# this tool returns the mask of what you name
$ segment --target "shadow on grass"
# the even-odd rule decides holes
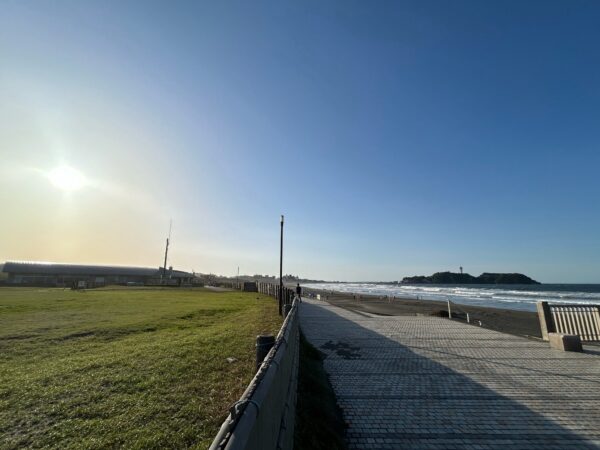
[[[344,437],[345,427],[341,410],[337,404],[335,395],[323,366],[324,355],[309,343],[301,332],[300,337],[300,360],[294,443],[294,448],[298,450],[326,450],[347,449]]]

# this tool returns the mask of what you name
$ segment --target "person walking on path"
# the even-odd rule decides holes
[[[301,301],[301,297],[302,289],[298,282],[296,288],[296,294],[297,296]]]

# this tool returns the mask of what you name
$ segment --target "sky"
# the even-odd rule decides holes
[[[161,265],[170,218],[173,222],[169,264],[179,269],[226,274],[278,274],[280,214],[285,214],[284,272],[315,279],[354,281],[398,280],[406,276],[463,268],[467,272],[522,272],[542,282],[600,283],[600,3],[596,1],[310,1],[294,2],[1,1],[0,5],[0,259],[154,266]]]

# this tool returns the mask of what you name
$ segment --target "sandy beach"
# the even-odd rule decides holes
[[[391,316],[400,315],[447,315],[447,303],[441,301],[419,300],[395,297],[391,299],[376,296],[360,295],[312,289],[304,289],[305,294],[320,294],[321,298],[336,306],[357,312]],[[453,319],[465,321],[468,312],[470,321],[473,325],[521,336],[541,338],[541,334],[537,314],[532,312],[474,306],[451,304]]]

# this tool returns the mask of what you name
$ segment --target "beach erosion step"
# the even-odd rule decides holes
[[[302,331],[310,342],[326,355],[324,363],[348,427],[346,436],[349,449],[524,448],[531,449],[600,448],[600,355],[593,347],[583,346],[587,351],[580,353],[563,352],[552,349],[546,343],[506,334],[439,317],[410,316],[382,317],[362,315],[319,301],[307,299],[301,306],[300,313]]]

